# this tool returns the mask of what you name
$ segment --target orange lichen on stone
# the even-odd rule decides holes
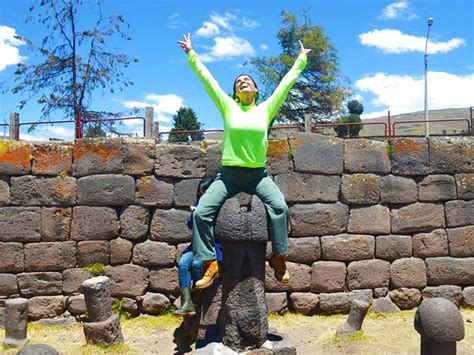
[[[95,142],[87,140],[77,141],[74,153],[74,159],[81,159],[85,155],[97,155],[103,163],[122,154],[121,148],[117,148],[113,145],[109,144],[106,142]]]
[[[269,140],[268,151],[267,155],[270,156],[274,156],[287,155],[288,153],[288,149],[290,148],[287,140],[286,139],[283,139],[279,140]]]
[[[75,192],[75,185],[72,185],[67,182],[68,181],[60,178],[58,178],[54,181],[53,185],[56,195],[66,199],[71,197],[74,196]]]
[[[422,152],[426,149],[423,143],[423,142],[418,141],[413,139],[398,139],[392,142],[392,144],[394,153],[397,154],[415,153]]]
[[[14,165],[18,165],[30,168],[29,167],[30,165],[31,154],[30,156],[30,145],[26,143],[19,142],[6,140],[0,140],[0,163],[8,163]]]
[[[35,145],[33,152],[33,160],[34,158],[33,170],[34,174],[59,174],[61,171],[70,172],[72,168],[72,147],[70,146],[46,144],[44,145]]]
[[[151,176],[145,176],[140,178],[138,184],[137,184],[139,195],[142,196],[146,195],[151,185],[151,184],[153,177]]]
[[[290,142],[291,148],[295,148],[305,144],[305,143],[302,139],[296,138],[290,138]]]

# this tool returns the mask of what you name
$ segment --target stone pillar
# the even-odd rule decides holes
[[[423,301],[416,311],[414,325],[416,330],[421,336],[421,344],[420,355],[456,355],[456,342],[464,339],[464,324],[462,314],[454,304],[446,299],[442,298],[431,298]]]
[[[341,326],[337,329],[336,336],[342,338],[347,337],[351,335],[362,328],[362,324],[369,308],[369,303],[361,300],[354,300],[351,305],[350,313],[346,323]]]
[[[28,305],[28,300],[24,298],[17,298],[6,300],[5,305],[5,338],[3,344],[6,346],[22,346],[26,344],[27,340]]]
[[[112,314],[110,288],[110,282],[107,276],[99,276],[87,280],[83,282],[83,288],[88,316],[88,322],[83,322],[83,328],[85,336],[87,342],[95,343],[101,343],[107,345],[112,345],[123,342],[123,336],[121,330],[119,316]]]
[[[310,113],[306,113],[305,115],[304,113],[305,125],[305,132],[310,133],[312,132],[312,120],[311,122],[312,114]]]
[[[10,140],[19,140],[19,127],[18,129],[19,122],[19,113],[13,112],[15,113],[10,113],[10,127],[9,136]]]
[[[153,107],[149,106],[148,106],[146,107],[145,108],[145,138],[152,138],[153,136]]]

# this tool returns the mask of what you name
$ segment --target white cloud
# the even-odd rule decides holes
[[[375,97],[371,103],[376,107],[381,107],[380,111],[368,113],[363,115],[364,118],[378,117],[386,114],[387,110],[390,110],[392,114],[400,114],[423,110],[424,106],[424,78],[415,78],[407,75],[403,76],[379,73],[364,78],[355,82],[355,87],[362,92],[372,93]],[[429,109],[439,109],[472,106],[472,89],[474,86],[474,74],[463,76],[459,76],[444,72],[428,72],[428,101]]]
[[[237,19],[237,16],[227,11],[224,15],[220,15],[216,13],[213,13],[210,17],[211,21],[215,24],[219,26],[228,30],[233,31],[233,27],[231,24],[231,22]]]
[[[261,26],[261,23],[257,22],[259,21],[254,20],[244,17],[242,20],[242,26],[247,29],[252,29]]]
[[[253,55],[255,51],[251,44],[243,38],[232,35],[227,37],[218,37],[214,38],[215,44],[209,52],[205,53],[200,56],[203,62],[209,62],[230,59],[233,57],[244,55]]]
[[[169,16],[168,21],[169,21],[168,26],[169,28],[176,29],[180,28],[188,24],[187,23],[187,22],[181,19],[179,13],[173,13],[173,14]]]
[[[268,50],[268,46],[264,44],[263,43],[260,47],[261,49],[265,51]]]
[[[425,37],[420,37],[404,34],[401,31],[392,29],[384,29],[380,30],[375,30],[360,34],[359,37],[362,45],[373,46],[382,50],[385,54],[389,54],[420,51],[418,52],[424,52],[426,39]],[[458,38],[453,38],[446,42],[441,42],[429,40],[428,43],[428,54],[441,53],[445,53],[458,47],[465,43],[464,39]]]
[[[205,37],[212,37],[219,34],[220,32],[219,27],[213,23],[211,22],[205,21],[204,23],[203,21],[203,26],[196,31],[196,36]]]
[[[71,141],[74,140],[75,132],[74,128],[68,128],[63,125],[57,125],[53,126],[47,125],[39,125],[34,130],[29,133],[20,133],[21,140],[30,141],[47,141],[51,138],[53,138]]]
[[[20,63],[27,58],[20,55],[18,48],[16,47],[24,44],[23,42],[15,38],[16,33],[15,29],[5,26],[0,26],[0,71],[4,70],[8,65],[12,65]]]
[[[384,8],[381,16],[380,17],[384,19],[394,19],[398,18],[400,19],[411,20],[419,17],[412,11],[409,1],[402,0],[402,1],[395,2],[388,5]]]
[[[147,106],[153,107],[155,120],[159,122],[164,122],[168,123],[172,121],[172,116],[177,112],[180,107],[184,105],[184,99],[178,95],[172,94],[162,95],[151,93],[145,96],[145,101],[122,101],[122,104],[127,108],[144,108]],[[134,126],[136,123],[129,122],[129,126]]]

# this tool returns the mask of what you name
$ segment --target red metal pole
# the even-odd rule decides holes
[[[75,133],[76,139],[78,139],[82,138],[82,127],[80,110],[79,109],[76,113],[75,122]]]
[[[388,137],[390,138],[392,135],[391,121],[390,110],[388,110]]]

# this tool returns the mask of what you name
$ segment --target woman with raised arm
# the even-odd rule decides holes
[[[193,215],[193,251],[196,258],[204,261],[205,271],[203,278],[195,283],[196,290],[209,287],[220,273],[215,251],[213,230],[218,211],[225,200],[242,191],[257,195],[265,205],[270,218],[270,234],[273,254],[269,262],[278,280],[285,283],[289,283],[289,275],[285,261],[288,248],[288,209],[284,196],[265,170],[265,164],[268,146],[268,129],[279,108],[284,101],[297,78],[305,67],[307,62],[307,54],[312,50],[305,48],[299,40],[301,51],[290,71],[286,74],[273,93],[268,99],[257,105],[258,89],[254,80],[248,75],[240,75],[234,80],[233,97],[227,95],[200,60],[192,46],[189,32],[179,44],[187,55],[190,66],[202,82],[206,91],[220,112],[224,123],[224,136],[222,144],[222,154],[221,167],[215,180],[202,197]]]

